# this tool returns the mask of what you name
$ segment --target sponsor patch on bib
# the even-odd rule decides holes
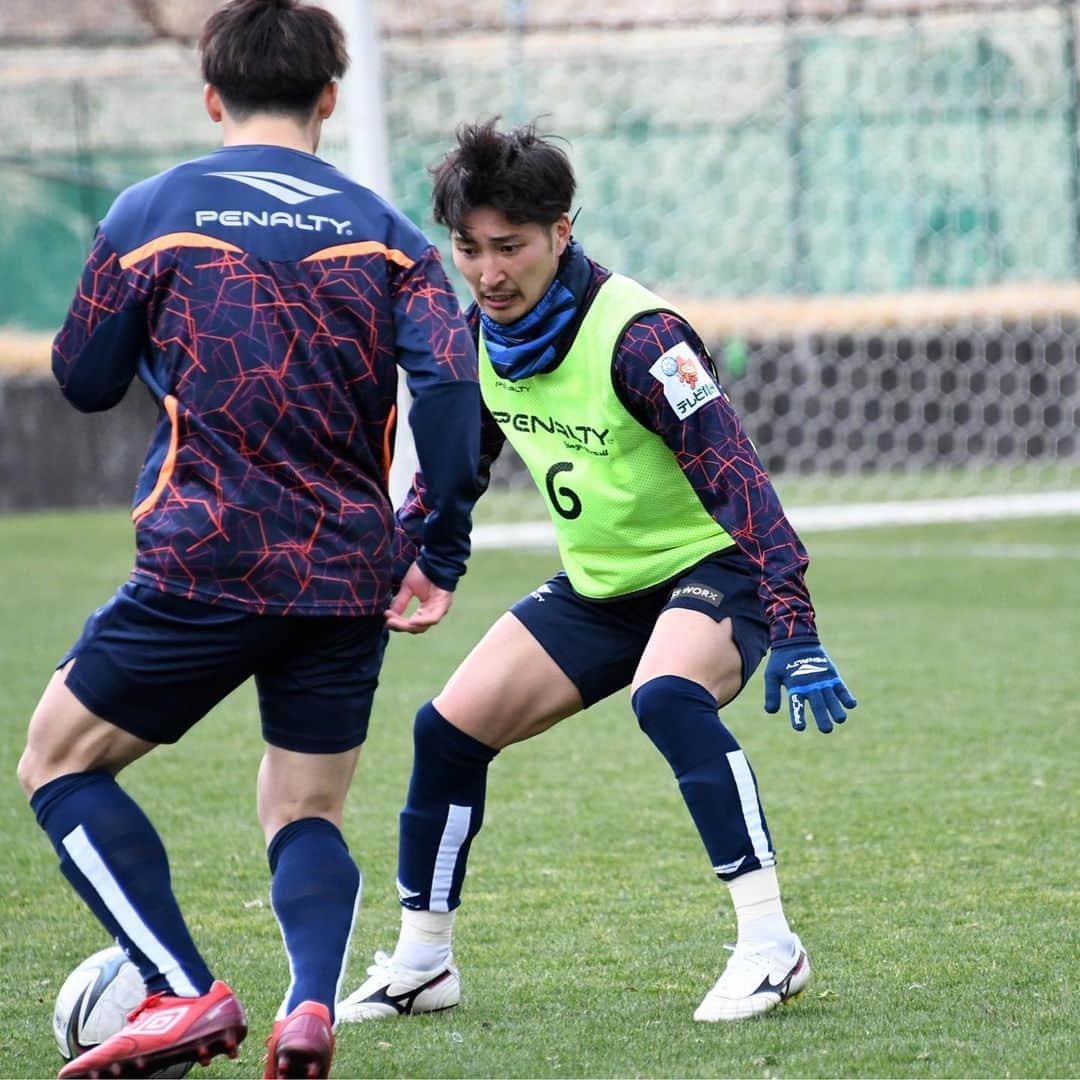
[[[679,417],[684,418],[692,414],[709,401],[720,396],[720,391],[715,382],[688,342],[679,342],[660,357],[650,368],[650,373],[663,384],[666,399]]]

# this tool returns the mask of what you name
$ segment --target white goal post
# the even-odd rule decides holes
[[[326,5],[337,17],[345,30],[351,63],[340,86],[336,138],[344,147],[345,153],[340,163],[348,175],[389,200],[393,199],[386,109],[383,92],[379,23],[375,0],[326,0]],[[396,447],[390,477],[390,493],[395,506],[400,503],[408,489],[417,466],[416,452],[408,419],[410,397],[403,377],[399,385]]]

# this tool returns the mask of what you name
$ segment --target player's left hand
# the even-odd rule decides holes
[[[385,615],[387,628],[394,631],[416,634],[422,633],[440,621],[451,607],[454,593],[436,586],[423,572],[415,561],[407,571]],[[405,614],[414,598],[420,603],[411,614]]]
[[[773,646],[765,670],[765,711],[773,714],[779,712],[782,686],[788,690],[791,725],[797,732],[806,729],[806,704],[811,707],[819,732],[830,733],[834,725],[842,723],[848,718],[845,709],[855,709],[857,702],[842,680],[833,663],[816,638],[802,638],[797,641],[786,642]]]

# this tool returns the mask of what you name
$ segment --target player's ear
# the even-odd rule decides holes
[[[331,116],[336,107],[338,96],[338,82],[330,82],[322,91],[319,98],[317,108],[317,115],[319,120],[326,120]]]
[[[565,213],[552,225],[552,233],[554,244],[554,248],[556,255],[561,256],[568,244],[572,233],[572,226],[569,214]]]
[[[224,111],[220,96],[216,88],[209,84],[204,87],[204,104],[208,115],[214,123],[219,123],[223,120]]]

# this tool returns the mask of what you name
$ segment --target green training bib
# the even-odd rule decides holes
[[[600,288],[566,357],[554,371],[513,382],[500,378],[492,368],[481,330],[479,349],[481,387],[485,403],[544,495],[555,527],[562,563],[577,593],[597,600],[631,594],[661,583],[717,551],[732,546],[731,537],[710,517],[662,437],[642,426],[619,402],[610,379],[614,353],[627,326],[646,313],[675,310],[636,281],[614,274]],[[686,344],[670,349],[650,369],[676,413],[687,416],[721,392]]]

